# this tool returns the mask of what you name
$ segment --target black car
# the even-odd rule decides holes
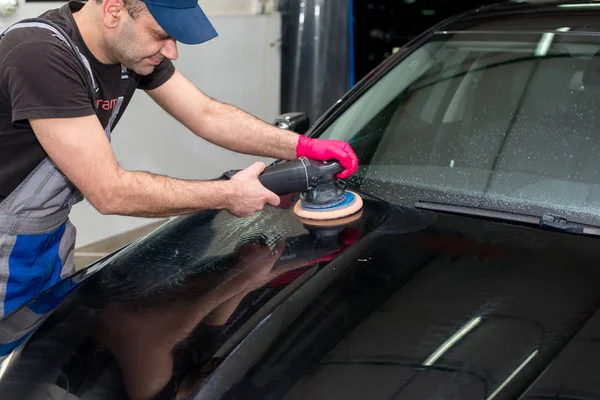
[[[600,399],[600,374],[595,365],[600,356],[600,24],[600,2],[530,1],[489,6],[452,18],[421,35],[373,71],[307,131],[306,135],[348,140],[360,158],[360,169],[346,184],[364,198],[363,211],[325,227],[298,220],[291,208],[298,195],[248,218],[238,219],[225,212],[211,211],[175,218],[145,237],[95,263],[0,321],[0,399],[262,399],[362,399],[377,400],[406,399]]]

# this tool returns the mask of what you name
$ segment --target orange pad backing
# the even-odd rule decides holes
[[[347,191],[355,195],[355,199],[349,204],[339,208],[334,208],[327,210],[309,210],[301,208],[301,199],[294,205],[294,213],[300,218],[312,220],[330,220],[342,218],[358,212],[363,206],[363,199],[357,194],[358,193]]]

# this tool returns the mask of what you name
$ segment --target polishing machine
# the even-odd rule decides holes
[[[330,220],[345,217],[353,214],[362,209],[363,204],[362,200],[358,194],[345,189],[345,185],[335,176],[345,169],[338,161],[316,161],[301,157],[297,159],[269,166],[259,175],[258,179],[266,188],[278,195],[285,195],[293,193],[300,193],[300,199],[294,207],[294,211],[299,217],[311,220]],[[232,170],[225,173],[224,177],[229,179],[241,170]]]

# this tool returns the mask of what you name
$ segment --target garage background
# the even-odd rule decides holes
[[[350,88],[398,48],[430,27],[451,16],[483,5],[498,2],[486,0],[464,0],[459,2],[446,0],[379,0],[375,1],[355,0],[280,0],[278,6],[282,21],[282,55],[281,106],[284,111],[305,111],[314,122]]]
[[[199,46],[179,45],[180,57],[175,63],[176,67],[205,93],[219,100],[236,106],[270,123],[282,112],[305,111],[313,123],[350,88],[397,48],[442,19],[492,1],[408,0],[199,0],[201,5],[219,33],[218,38]],[[255,160],[272,161],[268,159],[240,155],[214,146],[189,133],[142,93],[138,93],[114,132],[113,147],[118,160],[125,169],[146,171],[186,179],[209,179],[219,176],[225,170],[245,167]],[[86,201],[74,207],[71,218],[78,229],[77,245],[81,263],[90,261],[154,228],[163,221],[151,219],[101,215]],[[0,28],[5,28],[18,20],[37,16],[48,9],[62,6],[65,2],[19,0],[19,6],[14,13],[0,17]]]

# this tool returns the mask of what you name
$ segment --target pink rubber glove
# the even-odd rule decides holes
[[[348,143],[343,141],[335,140],[322,140],[300,136],[296,149],[297,157],[305,157],[312,160],[323,161],[327,161],[333,159],[337,160],[345,169],[336,176],[341,179],[351,176],[358,168],[358,158]]]

